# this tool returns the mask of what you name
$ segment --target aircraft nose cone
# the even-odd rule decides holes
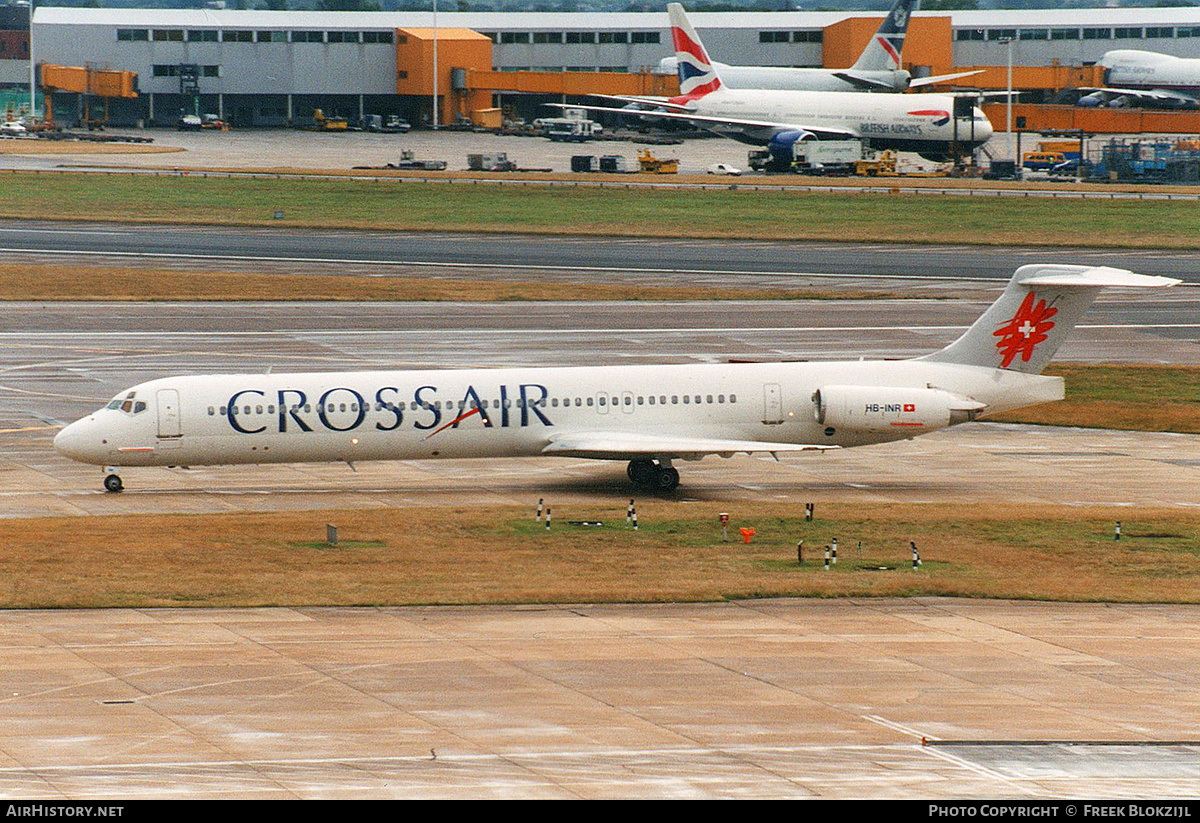
[[[982,122],[976,122],[976,137],[981,138],[981,142],[988,140],[992,136],[994,131],[990,121],[978,108],[975,115],[976,119],[982,119]]]
[[[88,431],[88,420],[84,419],[70,424],[61,430],[54,438],[53,445],[56,451],[65,457],[82,462],[95,462],[92,455],[94,445]]]

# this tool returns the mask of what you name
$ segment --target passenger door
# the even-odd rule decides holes
[[[764,384],[764,408],[763,423],[771,425],[783,423],[783,416],[780,384],[774,383]]]
[[[158,428],[158,437],[163,438],[177,438],[182,436],[180,417],[180,404],[178,391],[173,389],[161,389],[157,392]]]

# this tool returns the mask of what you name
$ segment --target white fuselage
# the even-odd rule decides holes
[[[1062,397],[1062,380],[997,369],[913,360],[851,362],[490,369],[284,374],[242,374],[162,378],[131,387],[136,398],[118,409],[121,399],[62,430],[54,447],[72,459],[107,466],[141,466],[538,456],[557,433],[624,432],[848,447],[912,437],[959,421],[929,416],[925,409],[895,414],[895,422],[870,431],[831,427],[816,420],[813,393],[830,384],[862,385],[886,392],[937,389],[977,400],[992,412]]]
[[[944,149],[954,142],[964,146],[982,145],[992,136],[992,127],[981,109],[973,107],[971,117],[959,117],[956,124],[950,115],[954,110],[954,97],[933,94],[896,95],[849,92],[720,89],[695,100],[693,112],[705,116],[807,126],[811,128],[847,131],[880,147],[914,151]],[[753,130],[746,132],[747,137],[753,138]]]
[[[714,61],[712,64],[726,86],[732,89],[797,90],[815,91],[864,92],[863,87],[837,76],[837,73],[848,71],[837,69],[780,67],[768,66],[733,66]],[[889,87],[878,91],[905,92],[911,83],[910,72],[902,70],[854,70],[855,75]],[[668,74],[676,74],[678,60],[674,57],[668,57],[659,62],[659,71]]]
[[[1185,91],[1195,92],[1200,91],[1200,58],[1183,58],[1139,50],[1109,50],[1099,62],[1106,70],[1105,82],[1108,86]]]

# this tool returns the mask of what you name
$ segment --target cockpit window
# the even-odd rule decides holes
[[[112,410],[119,410],[127,414],[134,415],[138,414],[146,410],[147,404],[143,401],[136,400],[136,392],[132,391],[123,396],[118,396],[108,403],[105,408]]]

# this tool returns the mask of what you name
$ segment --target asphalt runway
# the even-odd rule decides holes
[[[567,459],[362,463],[354,473],[343,464],[124,470],[127,493],[117,496],[100,493],[100,470],[60,458],[49,445],[57,425],[88,414],[124,388],[150,378],[187,373],[532,365],[597,365],[914,356],[951,342],[980,313],[995,293],[986,291],[966,298],[930,300],[830,300],[802,302],[397,304],[393,303],[15,303],[0,325],[0,513],[11,517],[157,511],[214,511],[452,504],[465,499],[517,505],[551,492],[561,501],[610,501],[629,494],[623,464]],[[1200,462],[1200,437],[973,423],[901,443],[784,460],[739,457],[682,464],[681,499],[861,500],[865,502],[965,501],[1004,498],[1019,502],[1191,505]],[[1177,288],[1157,294],[1104,294],[1060,352],[1060,360],[1200,364],[1200,330],[1193,291]]]
[[[1083,248],[993,247],[943,245],[652,239],[619,237],[549,237],[544,235],[368,232],[279,229],[256,229],[166,225],[80,224],[0,220],[0,253],[40,253],[64,259],[106,256],[151,259],[184,259],[217,262],[253,261],[327,264],[337,266],[377,263],[384,267],[419,266],[446,269],[498,268],[514,271],[561,270],[601,274],[614,271],[650,274],[719,274],[726,278],[780,275],[958,281],[1007,280],[1020,265],[1042,262],[1114,266],[1148,274],[1178,277],[1189,283],[1200,283],[1200,252],[1165,250],[1099,250]]]

